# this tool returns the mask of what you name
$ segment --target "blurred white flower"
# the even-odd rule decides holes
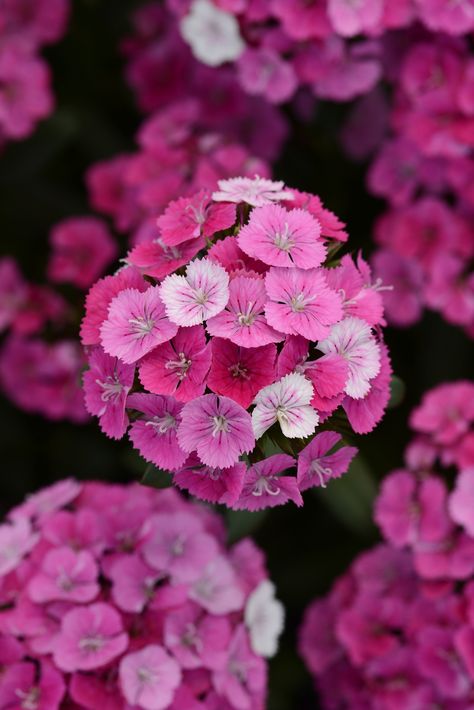
[[[256,654],[266,657],[271,657],[276,654],[278,647],[278,639],[283,630],[285,614],[283,604],[275,598],[275,586],[268,580],[263,580],[249,596],[245,609],[244,617],[245,623],[249,630],[252,649]]]
[[[195,57],[208,66],[218,66],[228,61],[232,61],[238,58],[245,49],[245,45],[241,37],[237,20],[233,15],[218,8],[209,0],[194,0],[187,15],[180,22],[181,35],[190,46]]]

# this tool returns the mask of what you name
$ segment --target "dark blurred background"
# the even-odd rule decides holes
[[[271,696],[268,710],[317,708],[309,677],[295,652],[296,631],[308,600],[324,593],[358,551],[371,545],[378,538],[369,513],[378,482],[385,473],[401,464],[403,448],[408,439],[407,415],[425,390],[443,381],[472,377],[472,346],[463,332],[429,313],[419,325],[407,330],[386,329],[394,370],[405,386],[397,389],[398,406],[391,408],[374,433],[356,440],[361,452],[349,475],[318,494],[307,492],[303,510],[288,505],[265,516],[248,516],[230,521],[232,537],[251,529],[267,554],[270,572],[289,614],[281,652],[271,665]],[[30,139],[7,147],[0,158],[0,252],[16,256],[27,279],[42,283],[48,254],[48,233],[51,226],[65,216],[89,213],[83,175],[88,165],[133,147],[133,137],[141,119],[123,77],[123,65],[118,48],[121,39],[129,32],[129,13],[141,4],[130,0],[75,0],[69,30],[64,40],[44,53],[52,68],[57,109],[50,119],[42,123]],[[144,465],[132,452],[127,441],[113,442],[103,436],[95,422],[85,425],[54,423],[18,410],[0,396],[0,442],[4,472],[0,479],[0,507],[2,514],[31,491],[67,476],[124,482],[139,478]],[[336,137],[350,106],[320,105],[310,123],[302,125],[288,112],[293,131],[273,174],[292,186],[319,194],[329,208],[348,223],[353,249],[363,248],[367,256],[371,250],[371,225],[384,205],[368,195],[363,184],[367,164],[354,164],[342,153]]]

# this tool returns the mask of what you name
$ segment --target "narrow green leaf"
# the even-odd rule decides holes
[[[226,513],[226,517],[229,543],[233,543],[246,536],[254,534],[257,528],[262,524],[268,513],[268,509],[265,510],[252,512],[248,511],[240,511],[228,510]]]
[[[170,473],[156,467],[152,464],[149,464],[146,469],[141,480],[140,484],[159,489],[164,489],[172,486],[172,477]]]

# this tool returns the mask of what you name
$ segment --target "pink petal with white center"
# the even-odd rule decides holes
[[[280,341],[284,338],[283,334],[277,332],[267,324],[264,314],[266,298],[265,287],[262,280],[239,276],[231,281],[229,287],[229,299],[225,309],[207,321],[207,328],[209,335],[230,339],[233,343],[246,347],[257,347]]]
[[[152,287],[143,292],[134,289],[127,289],[119,293],[110,303],[107,318],[100,328],[102,346],[108,354],[119,358],[127,364],[132,364],[145,355],[157,345],[167,341],[176,335],[177,329],[176,325],[167,318],[158,287]]]
[[[134,421],[129,431],[129,437],[132,443],[144,458],[159,467],[172,471],[181,467],[186,458],[186,453],[180,448],[177,438],[177,430],[180,421],[182,405],[171,397],[149,394],[134,393],[128,397],[127,406],[141,412],[141,416]]]
[[[257,207],[283,200],[291,200],[293,196],[291,190],[286,190],[283,181],[274,181],[256,176],[255,178],[243,177],[237,177],[217,181],[219,189],[212,194],[212,198],[217,202],[229,202],[238,203],[245,202],[252,206]]]
[[[186,270],[186,276],[174,274],[167,277],[160,286],[160,293],[166,308],[166,313],[172,322],[185,327],[199,324],[222,311],[226,304],[229,296],[229,277],[224,268],[206,259],[191,261]]]
[[[265,312],[268,324],[280,332],[296,335],[301,335],[307,339],[315,341],[325,337],[329,334],[331,326],[343,317],[342,305],[340,295],[328,287],[323,270],[317,269],[308,269],[271,267],[265,278],[265,285],[268,297]]]
[[[127,263],[131,264],[139,269],[145,274],[159,280],[164,278],[189,262],[205,245],[205,240],[201,237],[180,243],[178,246],[167,246],[161,238],[157,237],[152,241],[148,241],[137,244],[127,255]]]
[[[235,503],[241,492],[246,471],[246,465],[240,461],[227,469],[212,468],[201,463],[196,454],[192,454],[181,469],[175,472],[172,480],[178,487],[207,502],[224,504],[230,507]]]
[[[212,362],[207,381],[207,386],[215,393],[229,397],[246,409],[248,408],[257,393],[264,387],[275,380],[275,361],[277,352],[275,344],[271,344],[256,348],[246,348],[238,346],[228,340],[213,337],[212,344]]]
[[[238,244],[245,253],[254,258],[258,259],[271,266],[292,267],[296,266],[304,269],[308,269],[320,266],[326,258],[326,248],[321,239],[321,229],[319,223],[306,211],[299,209],[287,210],[282,206],[274,204],[254,209],[247,224],[243,226],[238,235]]]
[[[179,401],[186,402],[203,394],[206,384],[207,375],[211,362],[211,344],[207,344],[204,330],[202,326],[198,325],[186,329],[180,328],[176,336],[168,342],[158,346],[140,361],[139,374],[140,380],[145,389],[155,394],[172,395]]]
[[[228,398],[211,394],[202,396],[184,405],[181,415],[182,419],[178,431],[178,440],[182,449],[189,453],[196,451],[201,462],[213,468],[228,468],[238,461],[240,456],[253,450],[255,443],[250,415],[240,405]]]
[[[353,317],[349,317],[333,326],[329,335],[326,339],[318,343],[318,348],[326,354],[333,353],[341,355],[347,362],[349,369],[349,376],[344,390],[346,394],[355,399],[361,399],[370,391],[370,382],[380,371],[381,354],[380,347],[371,331],[370,326],[364,321]]]
[[[326,431],[314,437],[310,443],[301,451],[298,457],[297,482],[300,492],[315,486],[326,486],[327,482],[333,478],[338,478],[347,471],[350,463],[358,450],[354,447],[343,446],[335,452],[329,453],[343,439],[337,432]]]
[[[235,223],[236,215],[236,207],[232,204],[218,204],[212,203],[209,190],[202,190],[190,197],[182,197],[170,203],[163,214],[157,219],[157,224],[161,232],[161,237],[164,243],[169,246],[175,246],[187,240],[202,236],[209,238],[216,232],[228,229]]]
[[[255,398],[255,407],[252,414],[252,423],[256,439],[260,438],[265,431],[278,421],[281,427],[283,434],[289,438],[303,438],[313,433],[319,421],[318,413],[309,405],[313,396],[313,385],[303,375],[296,373],[291,373],[275,383],[262,389]]]
[[[255,511],[284,504],[291,500],[298,506],[303,506],[303,501],[294,476],[281,476],[282,473],[294,467],[296,462],[294,458],[285,454],[276,454],[251,466],[247,473],[241,496],[233,507],[237,510],[246,510]]]

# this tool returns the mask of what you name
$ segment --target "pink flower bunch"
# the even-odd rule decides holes
[[[314,602],[307,610],[300,637],[300,650],[310,671],[315,677],[325,708],[373,708],[377,710],[390,710],[401,707],[416,710],[429,707],[470,708],[474,700],[474,449],[474,383],[457,382],[442,385],[427,393],[419,407],[414,410],[410,422],[417,434],[406,450],[404,468],[392,472],[384,479],[375,508],[375,518],[387,542],[358,558],[325,599]],[[448,486],[445,466],[455,466],[454,482]]]
[[[334,255],[348,238],[343,224],[312,195],[288,189],[281,183],[262,178],[238,177],[220,181],[218,191],[203,190],[171,202],[158,220],[152,238],[135,246],[127,255],[125,268],[97,282],[89,292],[80,335],[88,353],[89,368],[84,377],[85,404],[108,436],[119,439],[127,432],[134,446],[149,463],[172,473],[172,482],[203,499],[237,508],[255,510],[292,501],[302,506],[301,492],[312,486],[322,486],[345,472],[356,450],[352,447],[340,447],[341,436],[331,429],[345,415],[355,433],[371,432],[382,416],[389,398],[390,362],[382,337],[383,310],[379,284],[372,283],[369,267],[360,256],[356,264],[348,254],[339,260]]]
[[[262,551],[248,538],[227,549],[221,518],[204,507],[186,501],[175,491],[150,491],[136,485],[123,486],[89,482],[81,484],[69,478],[34,494],[11,512],[0,530],[0,707],[36,710],[84,709],[143,710],[260,710],[265,707],[268,656],[275,654],[284,616],[282,604],[274,598],[274,585],[269,581]]]
[[[0,144],[7,140],[17,140],[25,138],[32,133],[38,121],[49,115],[53,109],[54,99],[52,94],[50,74],[48,66],[39,53],[43,46],[59,41],[65,33],[69,10],[69,0],[2,0],[0,7]]]

